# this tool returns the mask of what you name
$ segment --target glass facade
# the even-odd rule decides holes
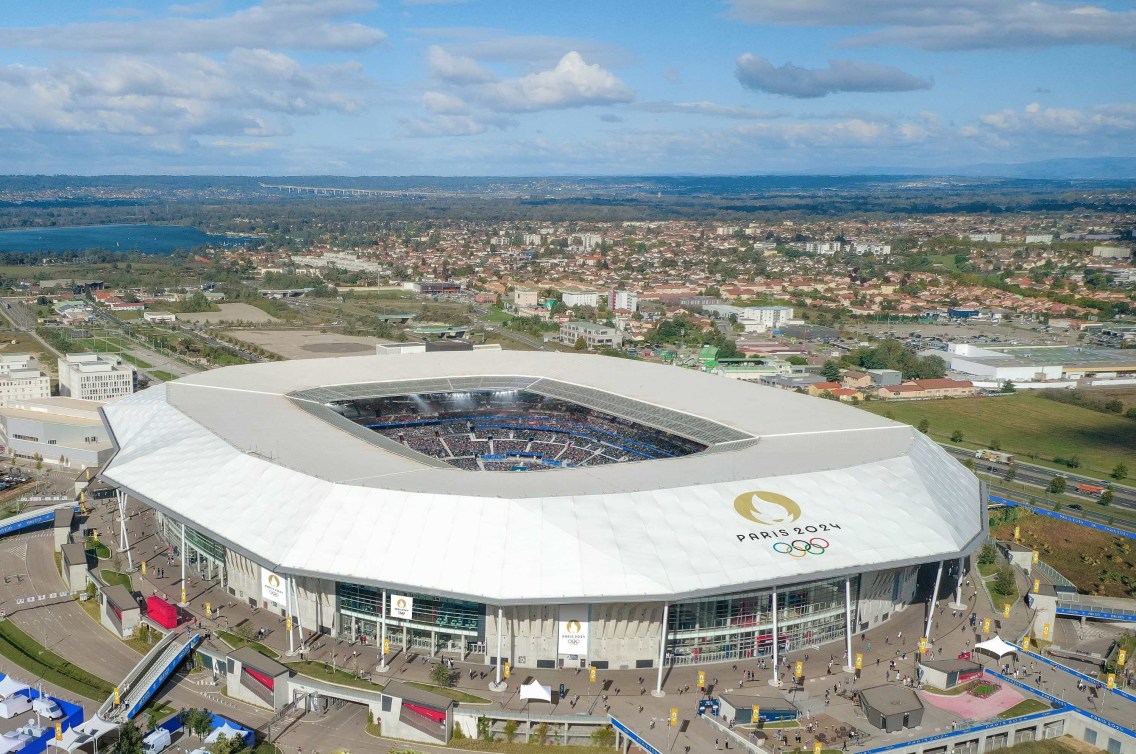
[[[219,580],[223,586],[227,586],[225,563],[225,549],[223,545],[187,526],[185,532],[187,554],[186,567],[203,580]],[[159,513],[158,537],[176,551],[180,550],[182,539],[182,528],[180,523]]]
[[[667,652],[675,664],[690,664],[773,656],[772,590],[766,589],[724,596],[699,599],[672,604],[669,611]],[[845,600],[844,579],[832,579],[778,589],[778,632],[781,652],[817,645],[844,638]],[[853,606],[858,598],[859,580],[857,576],[851,581]]]
[[[420,647],[433,640],[443,647],[456,648],[483,641],[485,606],[479,603],[435,597],[417,593],[407,593],[414,600],[411,620],[399,620],[387,615],[388,637],[394,645],[402,645],[402,627],[407,627],[407,644]],[[342,635],[349,637],[365,635],[372,640],[378,639],[378,627],[382,612],[382,590],[372,586],[336,582],[336,593]]]

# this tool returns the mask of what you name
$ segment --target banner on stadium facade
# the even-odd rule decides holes
[[[262,595],[263,599],[282,605],[287,603],[286,590],[284,578],[262,567],[261,571],[262,577]]]
[[[414,601],[412,597],[403,595],[390,594],[390,616],[396,618],[411,621]]]
[[[558,653],[570,655],[587,655],[589,628],[589,609],[587,605],[565,605],[559,607],[559,616],[557,628],[558,644]]]

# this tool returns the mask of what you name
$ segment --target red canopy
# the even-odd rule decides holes
[[[146,613],[149,618],[163,627],[169,629],[173,629],[177,627],[178,623],[178,611],[177,607],[156,596],[151,596],[147,598]]]

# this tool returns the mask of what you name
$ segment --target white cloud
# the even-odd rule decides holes
[[[814,98],[840,92],[902,92],[931,88],[931,81],[914,76],[894,67],[848,60],[831,60],[827,69],[811,69],[798,66],[788,62],[777,68],[769,60],[746,52],[737,59],[736,76],[741,84],[750,89],[799,98]]]
[[[190,52],[159,58],[122,55],[43,67],[0,66],[0,100],[7,104],[0,111],[0,129],[40,132],[101,132],[123,134],[204,134],[224,136],[274,136],[292,133],[285,116],[313,115],[329,111],[349,113],[360,111],[363,102],[346,89],[361,82],[357,66],[304,66],[285,55],[264,50],[235,49],[221,60]]]
[[[411,31],[424,37],[440,40],[444,47],[453,54],[483,61],[506,63],[520,67],[530,72],[551,68],[569,52],[576,52],[586,59],[608,68],[626,66],[634,61],[634,56],[623,47],[581,38],[546,35],[514,35],[494,29],[463,27],[445,28],[419,28]]]
[[[1049,135],[1074,137],[1093,136],[1130,136],[1136,133],[1136,104],[1127,103],[1099,105],[1087,110],[1080,110],[1069,108],[1043,107],[1038,103],[1031,103],[1021,110],[1006,109],[982,115],[979,119],[980,123],[1001,134],[1013,134],[1027,136]],[[972,130],[966,135],[977,135]]]
[[[553,68],[514,78],[501,78],[473,58],[453,54],[440,46],[434,45],[427,50],[427,63],[431,73],[446,92],[431,91],[423,100],[423,105],[434,113],[458,114],[458,104],[473,104],[486,111],[515,113],[625,103],[634,100],[634,92],[616,76],[599,65],[587,63],[579,53],[572,51],[565,54]],[[464,126],[454,125],[454,132]],[[469,133],[481,133],[470,128]]]
[[[742,120],[758,120],[785,117],[784,113],[773,111],[762,111],[740,106],[725,105],[707,101],[685,102],[650,101],[633,104],[633,109],[654,113],[669,113],[688,114]]]
[[[323,50],[357,50],[372,47],[384,41],[386,36],[381,29],[341,19],[371,10],[373,4],[360,0],[264,0],[260,4],[215,18],[169,18],[65,24],[25,28],[0,29],[0,48],[32,48],[84,52],[169,54],[179,52],[225,51],[236,47]]]
[[[438,92],[432,91],[426,91],[421,98],[423,107],[433,113],[441,115],[457,115],[468,114],[469,106],[459,98]]]
[[[427,50],[427,63],[431,74],[451,84],[467,84],[489,82],[494,80],[494,74],[471,57],[456,55],[452,54],[440,46],[434,45]]]
[[[617,77],[597,64],[588,64],[576,51],[566,53],[553,69],[530,74],[523,77],[497,81],[480,88],[478,94],[485,103],[494,109],[512,112],[533,111],[631,102],[634,98],[634,92]]]
[[[845,42],[846,46],[897,45],[933,50],[1044,48],[1065,45],[1114,45],[1131,47],[1136,39],[1136,10],[1113,11],[1099,5],[1047,2],[1040,0],[953,0],[948,3],[923,0],[762,0],[728,0],[731,6],[730,16],[747,23],[813,27],[883,27],[879,30],[860,34]]]

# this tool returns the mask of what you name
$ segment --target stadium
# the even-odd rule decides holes
[[[497,664],[530,667],[642,668],[754,658],[835,641],[877,625],[904,608],[920,610],[946,561],[945,588],[955,561],[970,554],[985,538],[987,517],[976,477],[917,430],[831,401],[677,368],[591,355],[476,351],[301,360],[217,369],[151,388],[103,407],[116,451],[100,476],[159,514],[159,537],[185,553],[189,569],[255,607],[293,615],[303,637],[314,631]]]

